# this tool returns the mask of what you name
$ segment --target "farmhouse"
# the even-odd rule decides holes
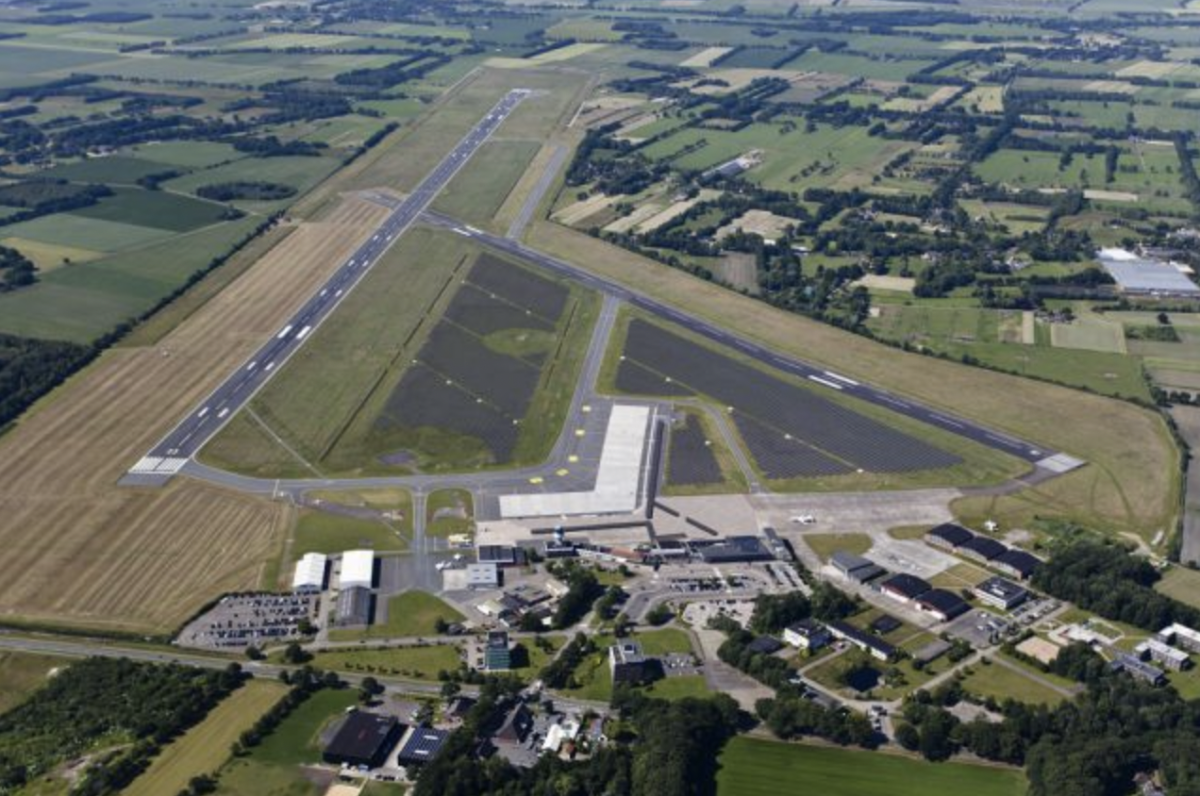
[[[784,641],[791,645],[800,649],[814,651],[822,648],[830,643],[832,637],[828,629],[815,620],[808,618],[792,624],[785,629],[783,635]]]
[[[918,609],[931,614],[941,621],[948,621],[969,611],[969,605],[954,593],[941,589],[931,589],[917,598],[916,603]]]
[[[932,587],[929,583],[918,577],[903,572],[892,576],[880,584],[880,591],[887,596],[905,603],[913,600],[930,591]]]
[[[844,551],[834,551],[830,559],[830,565],[848,579],[860,583],[865,583],[887,573],[886,571],[867,558]]]
[[[306,554],[296,563],[292,587],[295,592],[318,592],[324,589],[327,564],[327,555],[311,552]]]
[[[1020,579],[1025,580],[1032,576],[1036,570],[1042,563],[1041,559],[1025,551],[1016,549],[1010,549],[989,563],[993,568]]]
[[[354,587],[371,588],[374,580],[374,552],[370,550],[351,550],[343,553],[341,557],[341,564],[339,584],[342,590]]]
[[[354,767],[376,768],[380,766],[405,730],[395,717],[360,711],[349,714],[323,752],[325,762]]]
[[[829,624],[829,631],[835,637],[854,645],[880,660],[887,661],[893,658],[897,651],[896,647],[869,634],[843,621],[836,621]]]
[[[1025,588],[999,577],[993,577],[975,586],[974,591],[975,595],[984,603],[1005,610],[1010,610],[1024,602],[1028,597],[1029,593]]]

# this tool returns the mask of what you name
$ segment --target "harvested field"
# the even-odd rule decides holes
[[[692,414],[688,414],[682,426],[671,429],[667,462],[667,479],[671,485],[702,485],[718,483],[724,479],[719,463],[698,417]]]
[[[737,289],[746,291],[756,295],[759,291],[757,259],[754,254],[741,252],[724,252],[721,257],[717,274],[722,281]]]
[[[568,225],[574,225],[579,223],[609,207],[616,201],[617,197],[609,197],[603,194],[597,194],[586,199],[578,201],[556,212],[553,217],[555,221]]]
[[[680,63],[680,66],[691,68],[702,68],[711,66],[713,62],[730,52],[733,48],[728,47],[712,46],[694,54]]]
[[[746,211],[743,215],[716,231],[717,240],[738,231],[750,234],[756,234],[768,241],[774,241],[781,237],[788,226],[798,224],[798,220],[777,215],[769,211],[754,209]]]
[[[265,563],[277,554],[290,514],[284,506],[183,479],[160,491],[115,488],[119,476],[234,366],[253,351],[347,255],[363,233],[387,211],[363,202],[348,200],[323,223],[305,223],[250,270],[154,347],[112,350],[31,413],[0,442],[0,481],[6,485],[0,500],[0,544],[8,552],[0,566],[6,587],[0,594],[0,616],[16,621],[55,623],[143,632],[168,632],[220,591],[258,587],[266,571]]]
[[[781,479],[842,473],[856,468],[878,472],[901,472],[949,467],[959,463],[960,458],[848,409],[815,393],[637,318],[630,325],[624,348],[625,363],[631,361],[727,408],[762,471],[770,478]]]

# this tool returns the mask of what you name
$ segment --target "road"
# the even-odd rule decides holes
[[[735,334],[668,304],[635,291],[621,284],[508,238],[465,226],[456,220],[441,213],[427,212],[422,218],[429,223],[468,235],[486,246],[538,265],[554,273],[667,320],[712,341],[731,348],[746,356],[790,374],[809,380],[821,386],[859,399],[987,446],[1047,469],[1057,453],[961,417],[957,417],[841,375],[818,365],[783,355],[742,336]],[[1065,464],[1067,470],[1083,463],[1069,459]]]
[[[445,186],[530,92],[524,89],[514,89],[501,99],[389,215],[374,232],[286,322],[280,330],[230,375],[140,460],[130,470],[123,482],[134,485],[161,485],[180,470],[269,380],[338,306],[394,243],[426,209]]]

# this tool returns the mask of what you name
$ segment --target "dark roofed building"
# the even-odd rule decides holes
[[[942,621],[948,621],[969,611],[969,605],[957,595],[949,591],[941,589],[931,589],[917,598],[916,603],[919,609],[933,615]]]
[[[609,664],[613,682],[639,684],[654,679],[661,671],[661,664],[655,659],[645,656],[640,645],[632,641],[622,641],[609,647]]]
[[[768,635],[757,636],[747,647],[748,650],[755,653],[766,654],[773,654],[783,647],[782,643],[777,639]]]
[[[974,534],[959,525],[948,523],[933,528],[926,534],[925,539],[930,544],[936,546],[954,550],[964,543],[974,538]]]
[[[894,617],[886,614],[882,614],[870,624],[870,630],[875,633],[881,635],[885,635],[902,627],[903,623]]]
[[[903,602],[908,602],[927,592],[932,588],[930,584],[921,578],[905,573],[901,573],[892,576],[880,584],[880,591],[886,595]]]
[[[513,546],[491,545],[480,545],[477,550],[477,559],[479,563],[493,563],[500,567],[517,565],[524,562],[524,554],[522,550]]]
[[[511,667],[511,653],[508,632],[502,631],[490,631],[487,636],[486,644],[484,650],[484,669],[488,671],[508,671]]]
[[[963,555],[985,563],[997,558],[1008,552],[1008,547],[990,538],[980,536],[976,536],[957,547],[957,552]]]
[[[853,554],[843,550],[834,551],[830,559],[830,565],[836,569],[849,579],[859,583],[864,583],[886,574],[886,571],[867,558]]]
[[[383,764],[388,754],[406,728],[394,717],[359,711],[350,713],[324,750],[323,758],[326,762],[357,767],[375,768]]]
[[[399,762],[409,764],[421,764],[433,759],[441,749],[449,735],[448,731],[426,727],[416,727],[411,732],[401,748],[397,757]]]
[[[371,609],[371,591],[367,588],[360,586],[354,586],[342,589],[339,593],[335,609],[335,618],[334,623],[338,626],[360,626],[369,624]]]
[[[711,544],[693,545],[694,553],[700,557],[704,562],[713,564],[747,562],[775,560],[775,555],[767,548],[758,536],[743,535],[729,537]]]
[[[506,715],[504,721],[493,736],[496,743],[519,744],[523,742],[533,727],[533,718],[524,703],[517,703]]]
[[[836,621],[829,624],[828,627],[832,635],[856,646],[880,660],[887,661],[894,657],[896,653],[896,647],[878,638],[843,621]]]
[[[989,563],[992,567],[1024,581],[1032,576],[1037,569],[1042,564],[1042,560],[1027,552],[1017,549],[1010,549]]]

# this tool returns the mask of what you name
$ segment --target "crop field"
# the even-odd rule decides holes
[[[348,199],[325,221],[303,223],[243,275],[155,346],[112,350],[73,379],[50,401],[36,408],[0,441],[0,478],[7,487],[0,497],[0,543],[9,552],[0,563],[6,587],[0,595],[0,615],[11,621],[62,623],[101,629],[167,633],[217,593],[260,587],[269,563],[277,558],[291,512],[283,505],[184,480],[160,490],[139,491],[114,487],[121,474],[288,315],[347,255],[364,220],[373,225],[386,210]],[[45,592],[48,581],[60,584],[52,593]]]
[[[231,162],[209,169],[199,170],[164,183],[164,188],[185,193],[193,193],[202,186],[237,181],[262,181],[290,186],[303,194],[329,175],[339,164],[338,159],[328,156],[315,157],[289,157],[253,158]],[[258,212],[270,212],[293,201],[289,199],[273,202],[237,200],[232,203],[242,209]]]
[[[220,222],[226,209],[223,205],[166,192],[135,189],[117,189],[115,196],[101,200],[98,204],[72,212],[70,216],[108,221],[127,224],[134,220],[140,225],[175,232],[184,232]]]
[[[192,777],[213,772],[230,757],[230,746],[287,692],[286,686],[274,681],[253,679],[227,697],[198,724],[170,743],[123,792],[132,796],[157,796],[161,794],[176,793],[184,789]]]
[[[900,472],[951,467],[961,461],[958,457],[845,408],[808,389],[797,386],[643,321],[635,320],[630,325],[621,366],[631,361],[688,394],[704,396],[728,410],[759,467],[768,478],[778,480],[849,473],[857,468],[877,472]]]
[[[1160,581],[1155,584],[1155,590],[1185,604],[1200,608],[1200,573],[1180,566],[1173,566]]]
[[[728,743],[720,756],[717,796],[765,796],[779,792],[779,783],[786,782],[798,792],[826,793],[841,796],[876,796],[884,792],[898,796],[958,796],[968,793],[978,796],[1018,796],[1025,791],[1024,778],[1019,770],[952,763],[934,764],[898,756],[833,748],[807,746],[746,738],[735,738]]]

